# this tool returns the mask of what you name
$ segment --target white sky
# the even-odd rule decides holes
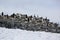
[[[59,16],[60,12],[60,0],[0,0],[0,14],[2,11],[6,13],[4,14],[9,14],[7,13],[12,14],[14,11],[14,13],[18,13],[16,12],[21,13],[31,15],[35,15],[33,14],[38,15],[44,17],[49,17],[47,18],[54,22],[60,22],[60,17],[59,19],[60,15]]]

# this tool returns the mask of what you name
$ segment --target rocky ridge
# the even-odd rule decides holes
[[[8,14],[6,15],[5,16],[3,11],[0,16],[0,27],[11,28],[15,29],[16,28],[24,30],[35,31],[44,31],[49,32],[60,33],[60,26],[56,23],[50,22],[49,18],[48,20],[46,16],[46,18],[41,17],[37,17],[34,15],[35,16],[30,15],[32,16],[27,16],[26,14],[22,14],[16,13],[17,14],[13,13],[13,14],[9,16]]]

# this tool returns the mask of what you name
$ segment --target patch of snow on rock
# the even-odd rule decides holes
[[[34,31],[36,32],[23,30],[17,29],[10,29],[4,28],[0,28],[0,40],[60,40],[60,34],[56,33],[43,32],[42,31],[38,32]]]

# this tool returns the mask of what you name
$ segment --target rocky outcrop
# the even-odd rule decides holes
[[[35,31],[42,31],[51,32],[60,33],[60,28],[57,23],[49,22],[49,18],[48,20],[46,16],[46,18],[33,16],[28,16],[25,14],[26,15],[18,14],[14,14],[14,12],[11,16],[5,15],[4,14],[0,15],[0,27],[3,27],[16,29],[16,28],[24,30]]]

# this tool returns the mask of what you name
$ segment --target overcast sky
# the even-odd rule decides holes
[[[35,15],[33,14],[38,15],[44,17],[46,17],[52,21],[55,22],[60,22],[60,17],[59,19],[60,15],[60,0],[0,0],[0,14],[2,11],[6,14],[18,13],[17,12],[19,13],[31,15]]]

